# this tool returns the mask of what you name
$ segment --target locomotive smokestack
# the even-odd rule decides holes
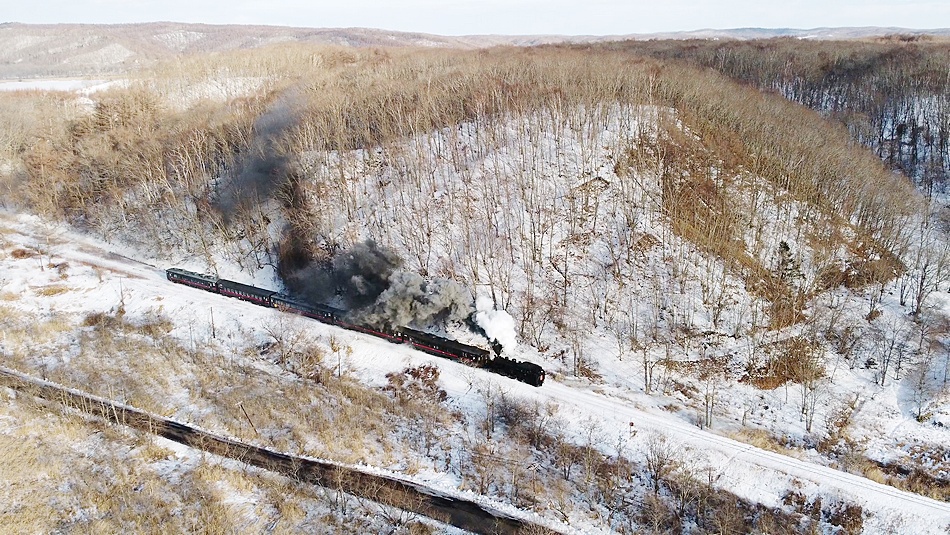
[[[504,348],[503,347],[498,341],[494,340],[490,341],[490,345],[495,356],[500,356]]]

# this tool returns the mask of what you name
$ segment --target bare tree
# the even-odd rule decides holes
[[[925,301],[948,277],[948,263],[950,263],[950,243],[943,234],[936,231],[933,224],[925,221],[920,224],[919,239],[914,251],[913,264],[908,274],[911,280],[911,286],[913,301],[913,315],[918,316],[921,312]]]
[[[915,412],[915,418],[919,421],[925,420],[925,411],[933,397],[933,388],[930,382],[930,366],[928,360],[922,360],[910,373],[907,378],[910,383]]]
[[[880,356],[879,369],[877,379],[881,386],[885,385],[887,374],[891,371],[891,367],[898,362],[902,362],[907,349],[906,345],[910,334],[905,322],[898,320],[892,320],[875,329],[879,345],[878,355]]]
[[[272,340],[268,350],[276,354],[276,359],[279,365],[307,376],[311,375],[315,367],[322,365],[323,352],[316,348],[316,341],[300,318],[287,313],[280,313],[273,319],[265,323],[262,328]]]
[[[703,387],[703,401],[704,413],[701,427],[706,428],[711,428],[713,423],[713,413],[716,403],[719,389],[725,376],[715,370],[708,370],[701,375],[701,379]]]
[[[676,468],[679,464],[679,446],[670,443],[666,436],[659,433],[652,433],[647,437],[644,454],[645,468],[652,482],[654,494],[658,494],[662,483]]]
[[[638,348],[641,353],[641,361],[643,369],[644,392],[647,394],[652,394],[654,383],[654,371],[656,367],[662,360],[657,358],[653,351],[654,347],[646,344],[640,344]],[[665,342],[666,358],[668,359],[670,355],[670,344]]]

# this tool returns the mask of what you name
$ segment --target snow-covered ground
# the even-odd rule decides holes
[[[387,373],[398,372],[407,366],[430,363],[442,369],[441,384],[453,404],[463,411],[479,411],[483,401],[477,391],[489,384],[515,398],[557,403],[562,417],[578,437],[595,429],[607,451],[622,443],[634,456],[643,454],[652,435],[661,434],[687,457],[714,470],[716,484],[753,502],[781,508],[783,496],[793,490],[812,497],[858,504],[866,511],[864,526],[866,533],[944,533],[950,526],[950,504],[902,491],[804,460],[763,450],[700,429],[684,421],[680,414],[663,411],[649,396],[623,389],[619,377],[641,373],[635,362],[618,362],[604,384],[592,386],[552,376],[542,388],[536,388],[375,339],[310,321],[306,326],[318,335],[334,337],[354,349],[341,363],[343,368],[369,385],[385,385]],[[210,339],[212,320],[218,333],[238,330],[254,332],[281,313],[220,296],[169,283],[164,276],[164,265],[153,259],[135,260],[136,252],[100,242],[28,216],[3,214],[0,262],[0,292],[5,296],[3,305],[45,316],[56,314],[84,315],[93,312],[109,312],[122,303],[128,318],[160,311],[176,324],[171,335],[181,339]],[[421,471],[414,479],[452,493],[460,482],[435,471]],[[881,414],[876,422],[879,427],[911,426],[906,415]],[[45,365],[69,367],[68,355],[52,355]],[[787,421],[797,421],[794,404],[785,407]],[[179,407],[173,416],[188,420],[190,407]],[[527,347],[514,357],[539,360]],[[580,525],[583,531],[603,532],[597,525]],[[35,252],[36,256],[13,255],[17,248]],[[738,402],[741,394],[729,393],[727,403]],[[764,392],[771,400],[781,396],[781,392]],[[4,352],[4,338],[0,338],[0,352]],[[913,440],[915,432],[903,434]],[[63,288],[50,292],[43,288]],[[923,437],[929,442],[939,437]]]
[[[108,89],[124,82],[112,80],[78,79],[56,79],[54,80],[0,80],[0,91],[52,91],[75,92],[81,94],[88,94]]]

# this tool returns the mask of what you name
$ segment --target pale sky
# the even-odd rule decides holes
[[[219,24],[257,24],[304,27],[362,27],[452,35],[481,34],[528,34],[605,35],[751,27],[808,29],[819,27],[891,26],[915,29],[950,28],[950,0],[758,0],[726,0],[717,2],[697,0],[434,0],[37,0],[0,0],[0,22],[49,23],[112,23],[165,21]]]

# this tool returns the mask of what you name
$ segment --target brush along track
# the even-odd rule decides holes
[[[447,496],[436,490],[412,483],[384,476],[371,474],[329,463],[283,454],[209,433],[178,422],[154,415],[73,389],[67,388],[0,367],[0,387],[8,387],[32,396],[145,432],[152,433],[188,446],[288,476],[298,480],[345,492],[383,504],[422,515],[475,533],[508,534],[525,533],[554,533],[544,528],[491,511],[474,502],[456,497]]]

